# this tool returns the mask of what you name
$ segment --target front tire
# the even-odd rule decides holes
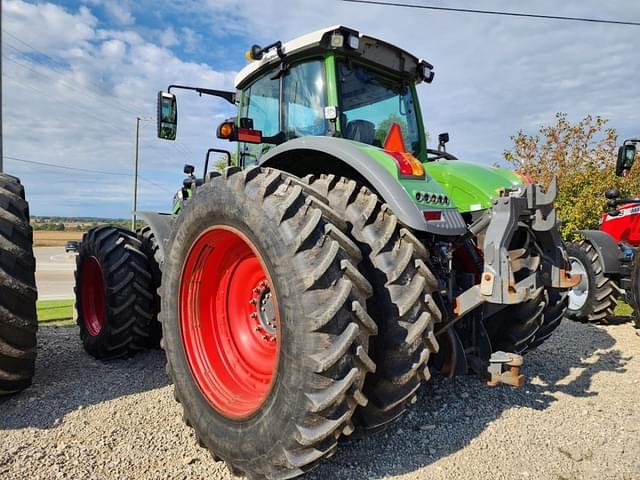
[[[134,233],[122,228],[106,225],[92,229],[84,235],[76,261],[75,285],[77,320],[83,345],[87,353],[100,360],[109,360],[130,356],[141,350],[148,344],[153,316],[153,300],[151,275],[146,257],[141,250],[141,243]]]
[[[0,396],[20,391],[31,385],[35,367],[36,351],[36,333],[38,327],[36,309],[35,261],[32,245],[32,229],[29,223],[29,206],[25,199],[24,188],[16,177],[0,173]]]
[[[369,336],[376,334],[376,326],[365,310],[366,299],[371,293],[370,283],[356,270],[358,248],[334,227],[297,184],[278,170],[255,168],[243,171],[233,167],[199,187],[178,217],[168,245],[161,289],[161,312],[168,371],[174,383],[175,396],[183,405],[185,422],[194,428],[199,445],[207,447],[216,459],[223,459],[233,472],[255,478],[291,478],[311,469],[318,460],[334,453],[339,435],[353,432],[351,417],[357,405],[368,403],[362,391],[366,374],[376,369],[368,354]]]
[[[573,271],[584,275],[579,285],[569,290],[569,304],[566,316],[571,319],[586,322],[605,322],[608,317],[612,316],[620,293],[618,286],[604,274],[604,269],[600,258],[594,247],[589,242],[581,241],[567,244],[567,251]]]

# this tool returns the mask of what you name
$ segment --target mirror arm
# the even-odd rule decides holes
[[[177,89],[181,89],[195,91],[201,95],[203,94],[207,95],[216,96],[222,98],[233,105],[236,105],[236,93],[229,91],[218,90],[203,88],[178,85],[170,85],[167,90],[168,93],[170,93],[172,88]]]
[[[228,167],[232,166],[232,159],[231,152],[221,149],[209,148],[207,152],[205,160],[203,177],[206,181],[206,178],[210,156],[211,153],[221,153],[227,156],[227,165]]]

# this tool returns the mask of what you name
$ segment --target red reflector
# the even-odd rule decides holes
[[[426,221],[437,221],[441,220],[442,215],[441,211],[424,211],[423,214]]]
[[[404,141],[401,128],[398,123],[394,122],[391,126],[389,130],[385,139],[383,148],[388,151],[395,152],[406,152]]]
[[[242,142],[257,143],[261,143],[262,140],[261,135],[261,131],[243,128],[237,128],[237,140]]]
[[[413,175],[413,171],[411,163],[407,160],[403,154],[399,152],[387,151],[388,155],[389,153],[395,161],[402,175]]]

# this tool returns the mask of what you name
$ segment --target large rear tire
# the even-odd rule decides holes
[[[185,422],[194,428],[199,445],[207,447],[216,459],[223,459],[233,472],[255,478],[291,478],[311,469],[318,460],[334,453],[339,435],[353,432],[351,417],[357,405],[368,403],[362,391],[366,374],[376,369],[368,354],[369,336],[376,334],[376,326],[365,310],[366,298],[371,295],[371,286],[354,265],[360,260],[359,249],[324,216],[315,199],[309,198],[295,181],[277,170],[256,168],[243,171],[233,167],[199,187],[179,215],[166,252],[161,290],[161,311],[168,372],[173,380],[176,398],[183,404]]]
[[[92,229],[84,235],[76,260],[75,286],[77,319],[84,348],[92,356],[101,360],[110,360],[129,356],[145,348],[148,344],[152,326],[153,314],[153,294],[152,279],[147,259],[141,248],[141,243],[136,234],[123,228],[106,225]]]
[[[431,354],[439,351],[434,332],[434,322],[441,320],[441,313],[432,296],[437,287],[437,281],[428,266],[428,252],[418,239],[399,223],[397,218],[386,204],[382,203],[377,195],[353,180],[333,175],[308,176],[304,180],[327,202],[338,217],[346,221],[349,235],[355,240],[364,257],[358,268],[372,283],[374,293],[366,308],[378,326],[379,334],[373,343],[371,355],[377,366],[376,374],[368,375],[364,390],[370,402],[357,410],[354,421],[360,429],[372,431],[380,430],[401,416],[423,382],[430,377],[427,363]]]
[[[32,245],[33,235],[29,220],[29,206],[25,199],[24,188],[16,177],[0,173],[0,396],[20,391],[31,385],[35,367],[37,322],[36,305],[37,295],[35,281],[35,261]]]
[[[569,290],[569,304],[566,316],[571,319],[586,322],[606,322],[607,318],[611,317],[617,304],[617,299],[620,295],[620,290],[613,280],[605,275],[602,262],[596,250],[590,243],[582,241],[567,244],[567,251],[573,272],[584,274],[581,283]]]

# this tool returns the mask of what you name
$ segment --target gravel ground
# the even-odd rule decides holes
[[[334,456],[304,478],[309,479],[613,479],[640,479],[640,339],[629,323],[604,327],[565,322],[546,345],[526,357],[525,372],[530,381],[521,389],[484,387],[474,376],[451,380],[435,377],[421,393],[414,408],[391,430],[357,441],[345,442]],[[87,356],[82,350],[75,327],[43,327],[40,331],[40,349],[34,386],[22,394],[0,401],[0,477],[4,479],[158,479],[233,479],[223,464],[214,462],[207,452],[195,446],[193,434],[180,420],[181,409],[174,401],[164,371],[163,352],[152,351],[127,360],[103,365]]]

